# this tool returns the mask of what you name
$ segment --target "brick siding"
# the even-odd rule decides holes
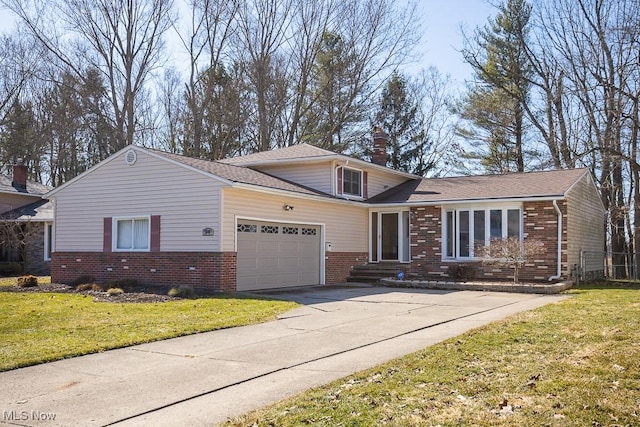
[[[325,256],[326,270],[326,275],[325,279],[327,285],[346,282],[351,270],[354,265],[359,265],[366,264],[368,260],[368,254],[365,252],[326,252]]]
[[[512,280],[513,269],[490,265],[483,265],[480,261],[459,262],[442,260],[442,208],[437,206],[411,208],[412,223],[410,232],[412,261],[411,272],[431,279],[450,278],[453,274],[450,269],[460,265],[468,266],[473,271],[475,278],[483,280]],[[520,279],[526,281],[544,281],[557,274],[557,213],[551,201],[543,202],[524,202],[523,207],[523,233],[525,238],[529,237],[541,240],[544,245],[545,253],[525,265],[520,272]],[[568,276],[567,265],[567,239],[566,216],[567,208],[565,200],[557,203],[563,215],[562,262],[562,277]]]
[[[25,272],[27,274],[40,275],[50,275],[50,261],[44,261],[44,245],[45,241],[44,237],[45,223],[31,223],[28,227],[36,227],[36,231],[31,235],[27,244],[27,264]]]
[[[87,275],[93,276],[100,283],[111,280],[124,279],[134,279],[146,285],[171,286],[186,286],[196,289],[218,292],[236,291],[236,252],[116,252],[112,253],[90,252],[53,252],[51,274],[53,283],[69,283],[80,276]]]
[[[102,283],[110,280],[125,279],[134,279],[145,285],[170,286],[184,286],[215,292],[232,292],[236,290],[236,275],[237,261],[235,252],[204,253],[200,252],[57,252],[53,254],[51,275],[53,283],[70,283],[81,276],[93,276],[97,282]],[[353,265],[366,264],[368,257],[366,253],[358,252],[327,252],[326,257],[326,284],[332,284],[345,282]]]

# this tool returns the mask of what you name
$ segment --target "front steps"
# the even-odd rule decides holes
[[[353,267],[347,280],[347,282],[355,282],[376,284],[380,282],[381,279],[386,278],[396,278],[399,271],[402,271],[406,273],[410,265],[396,262],[382,262],[378,263],[370,263],[363,265],[357,265]]]

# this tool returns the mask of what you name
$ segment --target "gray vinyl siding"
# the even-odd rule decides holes
[[[137,161],[132,167],[124,163],[125,152],[102,164],[56,194],[56,251],[92,251],[99,252],[103,250],[103,218],[107,217],[135,215],[161,215],[160,251],[220,251],[220,215],[219,208],[221,183],[214,179],[138,150]],[[202,230],[207,227],[214,228],[214,236],[202,236]]]
[[[601,204],[599,194],[589,175],[585,174],[570,190],[567,194],[567,260],[569,270],[580,261],[580,250],[604,252],[605,232],[604,224],[605,212]]]

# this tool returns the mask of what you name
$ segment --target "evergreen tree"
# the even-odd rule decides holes
[[[464,136],[477,141],[483,141],[488,147],[484,152],[488,154],[498,154],[502,151],[502,155],[481,157],[481,162],[489,172],[512,170],[523,172],[525,168],[525,146],[526,129],[524,104],[528,101],[532,70],[525,51],[529,30],[528,25],[531,15],[532,7],[524,0],[508,0],[499,6],[499,12],[495,19],[490,20],[488,25],[476,30],[474,40],[467,40],[467,45],[463,50],[464,59],[475,69],[476,83],[470,89],[460,108],[463,117],[470,121],[471,126],[459,132]],[[494,111],[476,111],[493,107]],[[500,120],[486,120],[492,117]],[[496,140],[497,135],[501,141]]]

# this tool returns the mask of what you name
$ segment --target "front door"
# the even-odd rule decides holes
[[[370,259],[373,262],[388,261],[396,261],[409,262],[409,212],[379,212],[375,211],[371,213],[371,248]]]
[[[398,213],[381,213],[381,227],[382,225],[381,236],[381,260],[386,261],[398,261],[399,257],[398,233]]]

